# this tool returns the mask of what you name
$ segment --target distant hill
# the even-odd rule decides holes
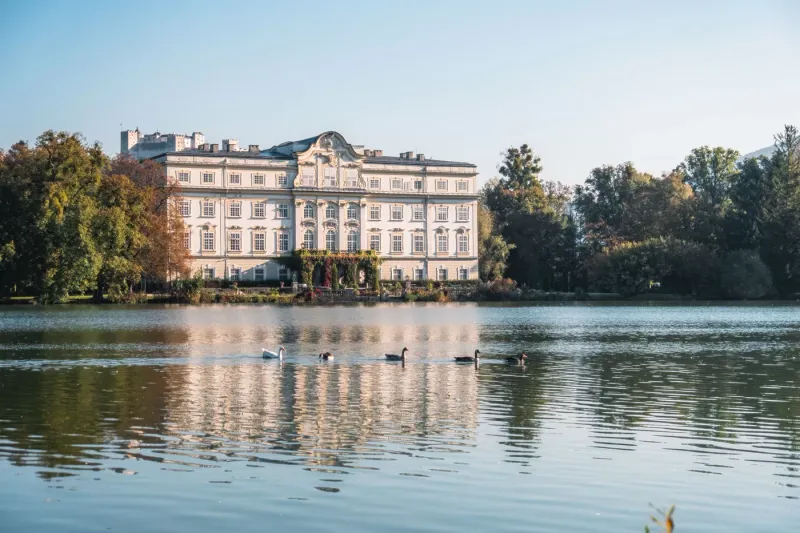
[[[764,156],[768,157],[771,156],[775,148],[773,144],[772,146],[766,147],[753,152],[742,155],[739,159],[739,162],[750,158]]]

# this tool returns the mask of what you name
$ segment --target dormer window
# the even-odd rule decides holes
[[[345,187],[350,188],[358,188],[358,169],[346,169],[346,178]]]
[[[336,168],[332,167],[325,167],[324,172],[324,187],[337,187],[336,178]]]

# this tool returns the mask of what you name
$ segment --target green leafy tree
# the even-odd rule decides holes
[[[485,281],[491,281],[503,278],[506,270],[509,254],[514,245],[509,245],[498,231],[495,225],[492,213],[481,203],[478,209],[478,237],[480,278]]]
[[[526,143],[518,148],[509,148],[504,155],[504,159],[499,168],[499,172],[502,177],[489,180],[483,190],[483,202],[495,217],[495,222],[501,230],[505,227],[507,220],[512,214],[521,213],[532,213],[545,207],[545,194],[539,176],[542,169],[539,158]]]
[[[775,284],[781,294],[792,294],[800,292],[800,135],[794,126],[786,126],[783,132],[775,136],[775,150],[767,167],[769,178],[769,190],[768,198],[764,203],[764,223],[762,224],[761,255],[770,269]]]

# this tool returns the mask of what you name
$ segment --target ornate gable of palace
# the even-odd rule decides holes
[[[365,183],[361,175],[361,171],[364,155],[360,154],[338,132],[330,131],[311,138],[283,143],[262,152],[262,155],[297,159],[298,173],[294,183],[295,187],[365,188]]]

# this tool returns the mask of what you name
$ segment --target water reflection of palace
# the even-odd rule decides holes
[[[383,435],[408,436],[409,440],[422,444],[444,444],[454,439],[461,442],[478,424],[478,400],[477,379],[474,368],[454,365],[408,364],[299,364],[285,363],[226,366],[194,366],[187,369],[181,390],[170,396],[165,416],[168,421],[181,430],[286,448],[307,456],[325,455],[325,450],[348,450],[385,440]]]

